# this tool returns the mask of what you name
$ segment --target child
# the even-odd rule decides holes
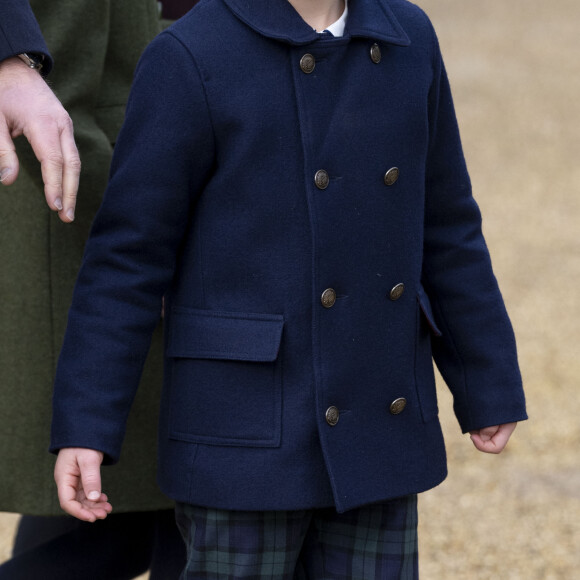
[[[454,395],[454,408],[461,426],[481,451],[501,452],[517,422],[526,418],[513,334],[492,270],[463,158],[451,97],[435,34],[422,11],[402,0],[269,0],[203,0],[187,16],[151,43],[138,68],[124,126],[116,147],[109,188],[94,226],[78,281],[56,379],[51,450],[60,452],[55,473],[62,507],[86,521],[104,517],[112,509],[100,487],[99,465],[118,461],[125,420],[164,296],[166,371],[160,423],[159,485],[178,505],[178,519],[189,550],[185,578],[417,578],[416,494],[439,484],[446,475],[445,451],[437,413],[432,355]]]

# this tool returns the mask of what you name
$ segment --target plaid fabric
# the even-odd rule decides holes
[[[181,580],[235,580],[243,578],[281,580],[418,580],[417,497],[414,495],[338,514],[334,509],[268,512],[249,512],[216,510],[184,504],[177,504],[177,519],[188,548],[188,563]]]

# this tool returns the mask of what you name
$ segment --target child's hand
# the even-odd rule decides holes
[[[518,423],[510,423],[497,426],[488,427],[478,430],[470,431],[471,439],[476,448],[482,452],[498,454],[502,452]]]
[[[101,492],[100,466],[103,460],[103,453],[95,450],[83,448],[63,448],[59,452],[55,467],[55,480],[57,484],[60,503],[62,509],[69,514],[84,521],[92,522],[98,519],[104,519],[113,509],[106,495]]]

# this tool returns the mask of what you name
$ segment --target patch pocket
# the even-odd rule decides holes
[[[209,311],[174,307],[171,314],[166,355],[170,380],[170,438],[204,444],[255,447],[276,447],[280,445],[281,428],[282,391],[280,346],[284,320],[282,315],[253,314]]]
[[[434,319],[429,298],[421,285],[417,294],[417,307],[415,369],[415,383],[423,420],[427,422],[438,416],[437,397],[431,345],[432,336],[438,337],[442,335]]]

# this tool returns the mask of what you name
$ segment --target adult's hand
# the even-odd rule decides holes
[[[80,171],[80,160],[74,139],[72,121],[58,99],[38,72],[30,68],[16,56],[0,62],[0,180],[3,185],[10,185],[16,180],[19,169],[13,138],[23,135],[28,139],[36,156],[41,164],[42,177],[45,185],[46,200],[50,208],[59,212],[60,219],[65,222],[73,222]]]
[[[103,453],[95,450],[84,448],[65,448],[60,450],[56,462],[54,475],[58,490],[58,495],[61,508],[67,513],[83,521],[93,522],[98,519],[104,519],[113,509],[106,495],[102,493],[101,488],[100,466],[103,460]]]

